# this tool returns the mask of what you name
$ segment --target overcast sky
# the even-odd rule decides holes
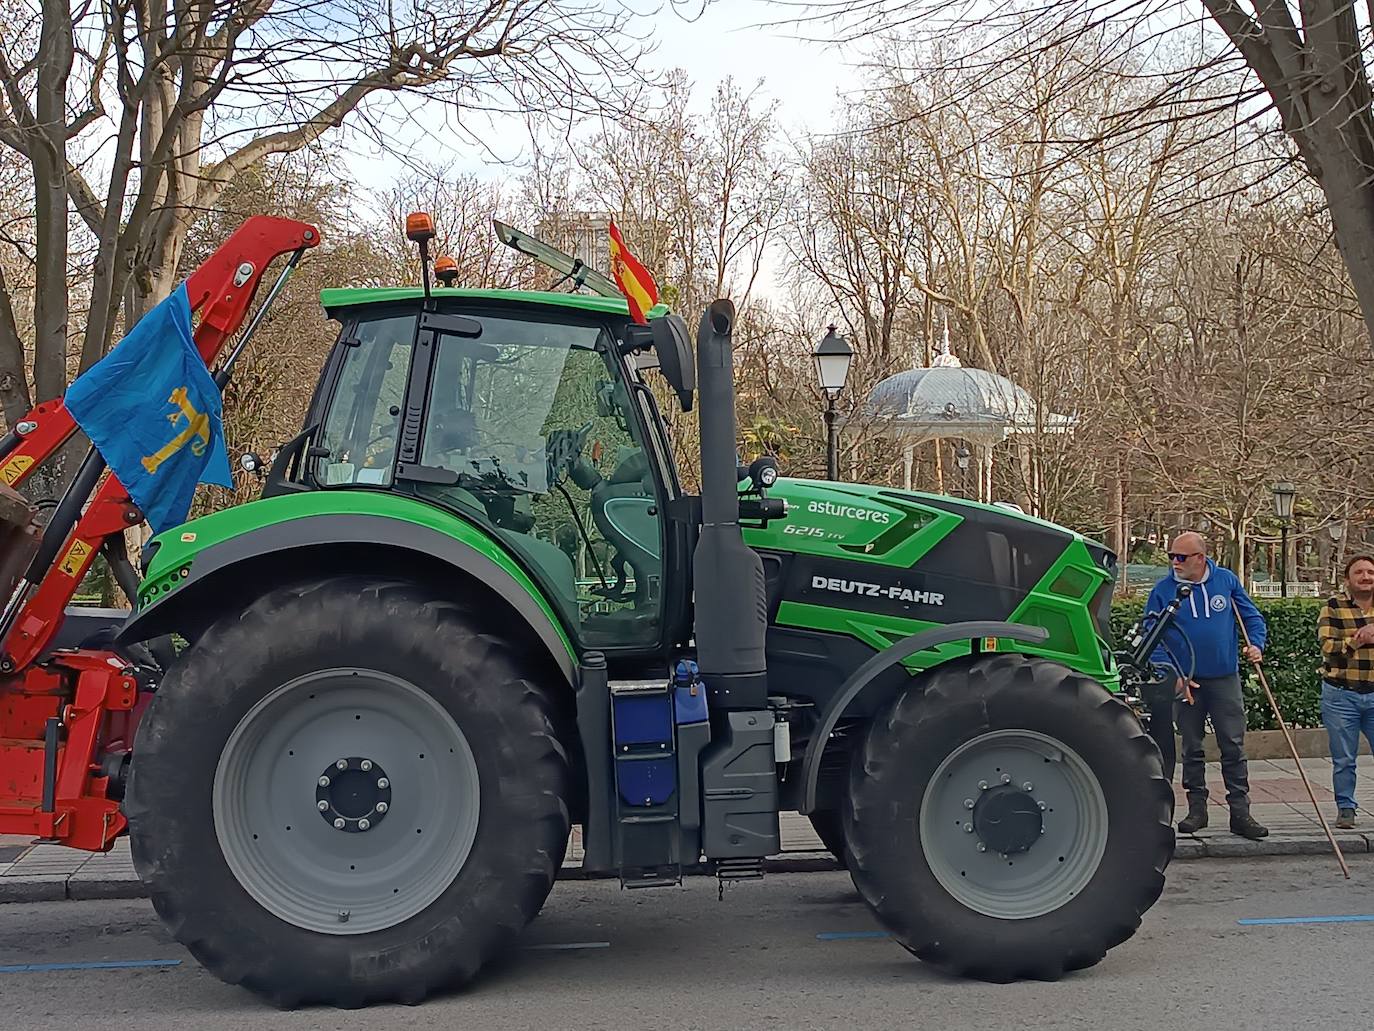
[[[780,126],[790,133],[831,129],[839,91],[856,87],[859,76],[853,66],[854,55],[842,55],[836,46],[796,39],[796,29],[752,26],[779,19],[782,10],[760,0],[716,0],[693,22],[674,12],[665,0],[623,0],[634,9],[650,10],[662,1],[663,9],[636,22],[637,34],[652,29],[658,46],[652,62],[660,69],[684,68],[693,85],[693,105],[705,112],[716,84],[730,75],[746,90],[761,78],[763,97],[777,100]],[[519,119],[510,119],[482,132],[497,155],[482,153],[444,125],[445,112],[441,106],[409,100],[413,118],[389,129],[400,145],[381,148],[355,138],[348,140],[349,161],[363,186],[382,189],[403,172],[407,152],[456,171],[472,172],[494,179],[510,176],[508,161],[519,161],[525,154],[526,131]],[[478,125],[481,116],[466,115],[468,126]]]

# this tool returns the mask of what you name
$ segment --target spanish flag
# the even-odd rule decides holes
[[[612,218],[609,227],[609,251],[614,280],[627,299],[631,316],[636,323],[647,324],[647,313],[658,301],[658,290],[650,274],[626,246],[620,231]]]

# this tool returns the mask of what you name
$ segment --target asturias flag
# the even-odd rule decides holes
[[[194,343],[187,288],[184,283],[169,297],[147,313],[103,359],[72,383],[65,396],[65,406],[130,495],[156,533],[185,522],[199,481],[233,487],[224,436],[221,394]]]
[[[647,313],[658,301],[658,291],[652,276],[628,249],[618,228],[612,218],[609,227],[609,249],[613,276],[617,285],[627,299],[631,316],[636,323],[647,324]]]

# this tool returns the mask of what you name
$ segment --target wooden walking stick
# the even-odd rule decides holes
[[[1301,762],[1296,746],[1269,685],[1260,663],[1251,660],[1274,715],[1279,724],[1320,823],[1329,841],[1345,877],[1350,879],[1350,871],[1339,846],[1322,812]],[[1232,604],[1232,610],[1235,616],[1243,640],[1247,648],[1252,646],[1244,623],[1236,606]]]

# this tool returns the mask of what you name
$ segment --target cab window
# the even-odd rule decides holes
[[[662,537],[654,477],[629,396],[615,370],[611,337],[598,325],[480,315],[480,338],[441,335],[430,385],[420,451],[421,465],[448,470],[457,478],[452,484],[415,483],[412,490],[488,525],[524,561],[584,646],[653,645],[660,636]]]
[[[390,486],[397,443],[397,432],[417,323],[414,314],[358,320],[346,345],[331,402],[322,424],[318,443],[329,452],[314,472],[324,486],[357,485]]]

